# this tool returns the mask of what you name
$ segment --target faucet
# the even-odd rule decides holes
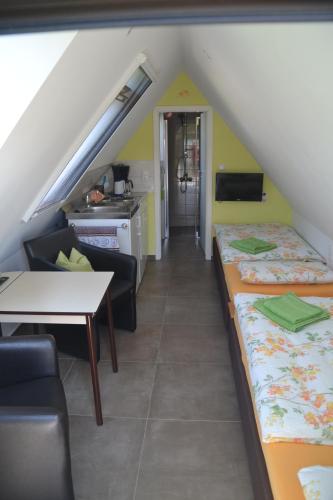
[[[92,203],[91,202],[90,191],[87,191],[83,196],[82,198],[85,203],[87,208],[91,207]]]
[[[84,194],[83,198],[85,202],[87,207],[98,204],[99,203],[105,198],[104,194],[95,189],[93,189]]]
[[[84,200],[86,204],[86,206],[87,208],[91,206],[91,202],[89,192],[87,192],[84,196]]]

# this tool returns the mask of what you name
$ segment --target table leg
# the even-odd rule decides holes
[[[118,368],[117,355],[115,338],[114,334],[113,319],[112,313],[111,296],[110,287],[109,287],[106,292],[106,300],[108,320],[108,327],[110,344],[111,356],[113,371],[114,373],[118,372]]]
[[[95,408],[96,419],[97,425],[103,425],[102,411],[100,393],[97,363],[95,343],[92,318],[90,315],[86,315],[87,338],[88,342],[89,357],[93,389]]]

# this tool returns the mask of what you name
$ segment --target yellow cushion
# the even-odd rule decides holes
[[[60,250],[55,264],[69,271],[83,272],[87,272],[94,271],[87,257],[83,255],[78,251],[74,248],[72,248],[69,259],[68,260],[67,256]]]

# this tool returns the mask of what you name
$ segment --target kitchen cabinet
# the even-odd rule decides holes
[[[94,214],[93,219],[87,212],[79,211],[76,213],[68,213],[68,224],[82,228],[84,227],[89,239],[88,243],[105,248],[110,248],[110,240],[112,232],[111,228],[116,228],[120,252],[137,257],[137,289],[144,275],[148,252],[148,235],[147,204],[146,195],[134,195],[137,201],[138,205],[137,209],[128,214],[128,218],[119,217],[110,215],[106,216],[102,210],[100,216]],[[108,234],[108,227],[110,230]]]
[[[137,215],[138,221],[137,225],[138,245],[139,252],[138,253],[139,257],[140,275],[140,282],[142,280],[146,264],[148,252],[148,237],[147,204],[146,197],[144,197],[141,202]]]

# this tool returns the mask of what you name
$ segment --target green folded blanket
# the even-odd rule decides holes
[[[240,240],[234,240],[230,242],[230,246],[239,250],[246,253],[252,254],[256,254],[274,249],[278,246],[276,244],[267,242],[253,237],[244,239]]]
[[[281,326],[291,331],[296,332],[306,326],[316,322],[330,318],[329,313],[317,306],[309,304],[306,302],[298,298],[295,294],[290,292],[281,296],[268,298],[259,299],[254,303],[254,307],[261,312],[267,317]]]

